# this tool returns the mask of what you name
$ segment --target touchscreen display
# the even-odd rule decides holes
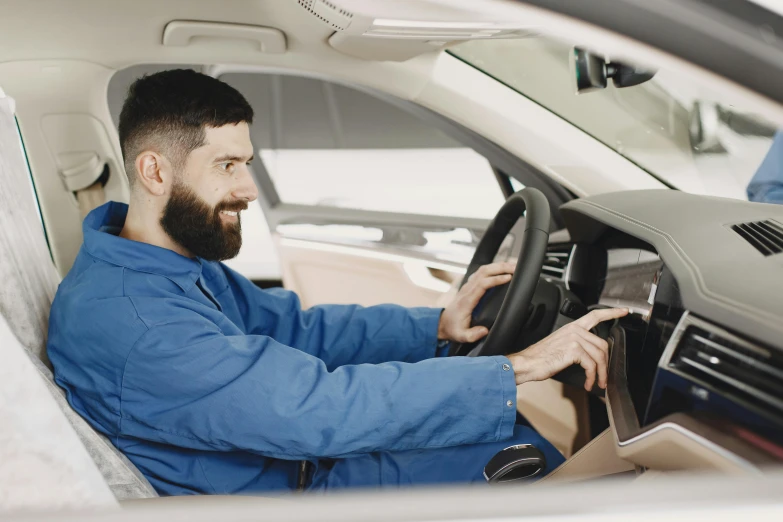
[[[607,252],[607,273],[599,300],[600,305],[612,307],[627,308],[635,315],[648,322],[650,318],[663,264],[657,254],[639,249],[612,249]]]
[[[665,289],[662,293],[660,289],[670,283],[661,280],[665,266],[657,254],[639,249],[614,249],[607,252],[607,273],[599,300],[599,305],[629,308],[632,314],[620,320],[620,325],[625,332],[627,350],[626,355],[628,387],[640,422],[643,420],[663,345],[661,322],[658,316],[662,310],[660,306],[654,307],[661,294],[667,294]]]

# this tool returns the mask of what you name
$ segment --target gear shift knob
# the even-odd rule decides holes
[[[526,480],[534,477],[542,473],[546,467],[546,459],[543,453],[534,446],[529,444],[521,444],[508,447],[497,453],[484,468],[484,476],[490,484],[505,483]]]

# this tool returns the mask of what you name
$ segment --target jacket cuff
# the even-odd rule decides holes
[[[417,307],[408,309],[411,314],[416,320],[419,341],[417,344],[418,348],[416,356],[414,357],[415,361],[419,361],[429,359],[437,356],[439,341],[437,337],[440,319],[443,309],[439,308]]]
[[[502,394],[502,402],[501,406],[502,410],[498,427],[498,435],[497,440],[505,440],[511,438],[514,432],[514,426],[516,422],[517,407],[516,396],[516,385],[514,372],[509,359],[504,356],[494,356],[490,358],[495,360],[497,364]]]
[[[436,350],[435,357],[447,357],[449,353],[449,349],[451,342],[445,339],[441,340],[439,339],[436,346]]]

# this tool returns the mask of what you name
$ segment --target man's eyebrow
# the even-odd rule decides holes
[[[231,161],[242,162],[249,162],[254,159],[254,155],[251,155],[249,158],[245,156],[238,156],[230,154],[224,154],[214,159],[214,162],[218,163],[219,162]]]

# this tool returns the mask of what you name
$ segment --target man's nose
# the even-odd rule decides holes
[[[258,196],[258,191],[253,177],[248,167],[246,166],[242,169],[242,173],[238,180],[236,188],[232,192],[232,196],[237,199],[243,199],[249,202],[255,201]]]

